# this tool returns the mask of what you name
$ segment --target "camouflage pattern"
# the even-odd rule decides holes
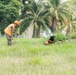
[[[7,43],[8,45],[12,45],[12,36],[9,36],[7,33],[6,35],[7,39]]]
[[[14,23],[12,28],[11,26],[11,29],[12,36],[11,36],[7,34],[6,33],[7,43],[8,45],[12,45],[12,40],[14,33],[15,35],[15,30]],[[11,24],[8,26],[10,28],[9,26],[11,25]]]

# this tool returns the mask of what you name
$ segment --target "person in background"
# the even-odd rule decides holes
[[[17,21],[13,21],[15,22],[7,26],[4,30],[5,34],[6,34],[7,42],[8,45],[12,45],[12,39],[13,41],[12,37],[13,39],[13,34],[16,34],[16,26],[18,26],[19,22],[20,21],[15,20]]]
[[[48,45],[54,42],[54,40],[55,36],[51,36],[49,40],[43,43],[46,45]]]
[[[62,39],[60,39],[56,41],[55,42],[55,37],[57,36],[51,36],[48,41],[44,42],[45,45],[49,45],[50,44],[55,43],[59,44],[62,43]]]

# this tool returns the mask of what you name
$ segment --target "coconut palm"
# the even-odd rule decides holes
[[[31,1],[32,0],[28,1],[26,5],[25,4],[22,16],[23,19],[20,26],[20,34],[21,34],[28,28],[26,27],[30,27],[28,26],[32,24],[34,28],[33,29],[33,37],[40,37],[40,30],[41,28],[45,29],[46,28],[45,25],[46,27],[45,23],[44,18],[46,14],[48,11],[44,9],[42,9],[41,5],[40,5],[34,1],[33,0]],[[25,3],[26,3],[26,2],[25,1]]]
[[[61,22],[62,25],[63,23],[67,25],[68,25],[68,21],[71,20],[69,18],[71,15],[70,11],[68,10],[70,3],[69,1],[63,2],[65,3],[60,3],[60,0],[48,0],[48,2],[45,6],[45,9],[49,10],[48,15],[47,16],[49,17],[45,18],[46,24],[53,30],[51,31],[56,31],[57,23],[60,22]]]
[[[74,24],[76,20],[75,21],[76,15],[76,0],[70,0],[70,8],[68,9],[71,13],[68,23],[70,24],[66,25],[65,29],[67,34],[69,34],[69,32],[70,32],[74,31],[72,30],[76,28],[75,27],[76,24]]]
[[[70,9],[72,13],[72,25],[70,25],[70,27],[72,31],[75,30],[76,24],[76,0],[71,0],[73,1],[69,0],[71,1],[71,5]]]

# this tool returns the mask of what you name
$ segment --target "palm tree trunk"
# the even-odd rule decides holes
[[[56,17],[53,17],[52,26],[53,28],[53,32],[57,32],[56,31],[57,20]]]
[[[66,25],[65,29],[63,30],[66,32],[66,36],[68,36],[70,31],[70,25]]]
[[[31,37],[35,38],[36,36],[36,25],[34,25],[33,32],[33,36]]]
[[[35,24],[33,30],[33,36],[31,37],[36,38],[40,38],[40,26],[39,26]]]
[[[37,35],[36,33],[38,39],[39,37],[40,39],[40,26],[38,26],[37,29]]]

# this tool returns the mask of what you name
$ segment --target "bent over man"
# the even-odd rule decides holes
[[[19,23],[19,21],[14,21],[14,23],[7,26],[4,31],[6,35],[7,39],[7,43],[8,45],[12,45],[12,38],[14,33],[17,33],[15,32],[15,28]]]

